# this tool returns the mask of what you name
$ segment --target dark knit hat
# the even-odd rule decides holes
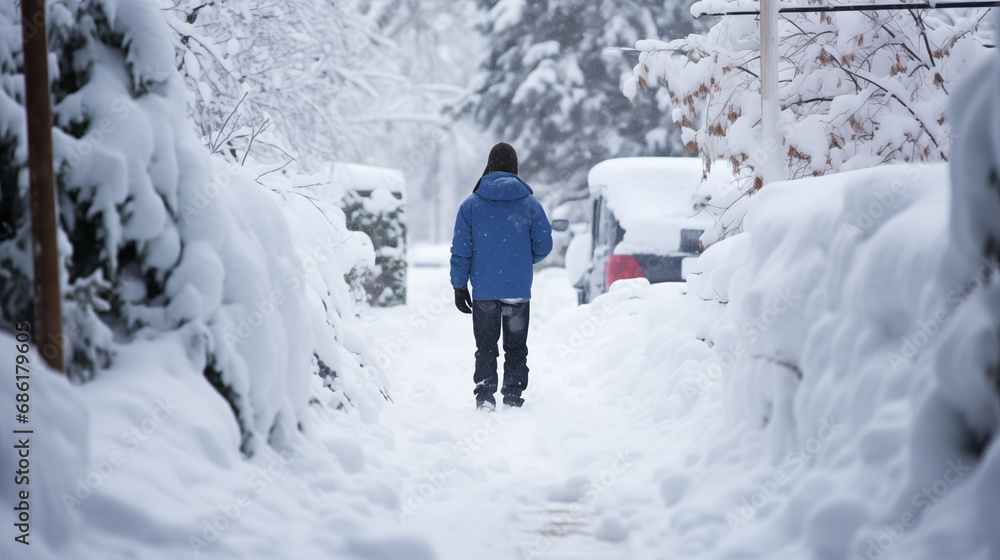
[[[490,152],[487,165],[482,176],[495,172],[505,172],[517,175],[518,171],[518,161],[516,152],[513,147],[509,144],[502,142],[495,145]],[[481,180],[477,183],[473,191],[474,193],[479,188]]]

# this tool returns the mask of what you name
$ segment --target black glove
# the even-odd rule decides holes
[[[455,302],[456,306],[461,313],[472,314],[472,299],[469,291],[467,287],[463,287],[459,288],[455,288]]]

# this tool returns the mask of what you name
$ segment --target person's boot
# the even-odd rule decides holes
[[[477,399],[477,410],[484,410],[488,412],[492,412],[495,411],[496,407],[495,401],[488,400],[484,399]]]
[[[510,396],[505,396],[503,400],[504,405],[508,408],[519,408],[523,406],[524,400],[523,398]]]
[[[494,385],[491,387],[484,383],[478,383],[475,389],[474,393],[476,400],[476,406],[477,410],[481,410],[494,411],[496,408],[496,402],[495,398],[496,386]]]

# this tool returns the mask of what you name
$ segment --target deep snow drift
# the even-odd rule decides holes
[[[962,410],[938,404],[934,366],[974,325],[955,319],[971,310],[969,301],[942,278],[941,263],[947,249],[948,174],[945,165],[926,167],[886,167],[770,186],[756,197],[745,220],[746,232],[711,247],[701,260],[703,275],[688,280],[693,294],[679,297],[658,286],[638,288],[640,299],[610,293],[637,316],[612,327],[621,339],[591,370],[608,386],[608,398],[661,425],[663,444],[659,451],[647,450],[651,476],[645,483],[660,490],[660,508],[637,508],[641,485],[624,492],[616,507],[634,513],[627,518],[639,557],[755,558],[890,558],[989,557],[988,519],[976,515],[977,504],[987,505],[998,498],[988,479],[993,460],[984,448],[997,396],[972,371],[963,376],[947,370],[952,389],[966,394]],[[959,522],[973,535],[936,540],[935,547],[912,545]],[[975,292],[992,269],[971,270],[961,285]],[[963,511],[959,518],[941,515],[953,507]]]
[[[315,415],[334,414],[345,423],[373,422],[389,393],[357,317],[344,274],[373,258],[366,236],[348,231],[341,210],[313,199],[280,180],[259,184],[260,173],[210,157],[186,124],[184,86],[173,66],[173,45],[162,16],[152,4],[123,0],[51,4],[49,18],[54,121],[54,162],[59,183],[60,243],[68,362],[76,387],[42,369],[38,353],[27,354],[31,368],[29,429],[33,429],[31,487],[33,513],[30,555],[41,557],[113,558],[155,553],[174,558],[192,548],[188,535],[214,541],[195,525],[238,496],[240,472],[297,452]],[[18,12],[13,1],[0,3],[2,79],[0,95],[0,141],[3,145],[4,220],[13,207],[17,235],[0,240],[0,291],[4,300],[1,321],[7,330],[29,318],[26,214],[17,205],[27,194],[20,41]],[[5,504],[13,504],[23,486],[4,475],[0,490]],[[19,463],[9,430],[1,454],[4,469]],[[334,544],[313,545],[327,553],[347,548],[345,535],[364,535],[344,529]],[[4,333],[3,359],[11,369],[16,358],[12,336]],[[4,538],[0,550],[21,556],[20,543]],[[13,409],[15,389],[12,378],[0,392]],[[2,521],[10,529],[15,510],[5,506]],[[259,508],[271,516],[281,508]]]

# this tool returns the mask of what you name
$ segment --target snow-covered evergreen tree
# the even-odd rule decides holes
[[[683,36],[692,31],[693,21],[677,2],[658,0],[644,0],[632,2],[573,0],[478,0],[478,5],[487,14],[480,30],[488,37],[489,51],[473,96],[461,107],[499,139],[512,143],[519,152],[521,172],[532,182],[550,187],[556,203],[584,196],[589,167],[606,158],[643,155],[669,155],[682,153],[679,138],[663,113],[668,107],[667,95],[657,100],[637,99],[634,107],[620,96],[620,87],[635,59],[625,53],[607,48],[633,45],[636,39],[652,36]]]
[[[189,360],[230,404],[243,432],[243,451],[251,452],[263,443],[282,448],[307,408],[324,372],[334,405],[353,403],[365,415],[374,415],[386,389],[365,339],[352,331],[358,326],[344,273],[372,257],[368,241],[347,231],[342,211],[299,196],[286,184],[259,185],[238,166],[210,156],[187,125],[184,81],[175,68],[173,41],[163,14],[150,3],[121,0],[87,0],[50,3],[48,41],[54,62],[52,92],[65,341],[68,371],[75,380],[90,380],[115,359],[115,347],[150,340],[175,347],[177,359]],[[3,47],[0,56],[0,328],[13,331],[13,323],[30,319],[31,260],[28,252],[26,143],[19,13],[14,1],[0,2]],[[41,353],[61,341],[37,341]]]

